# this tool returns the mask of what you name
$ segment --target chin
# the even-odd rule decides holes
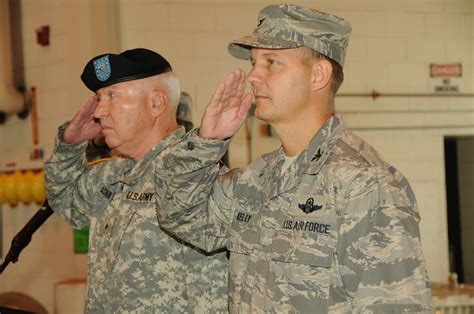
[[[258,107],[254,114],[256,118],[267,123],[270,123],[269,115],[264,112],[261,111],[263,110],[258,110]]]
[[[117,149],[118,145],[117,141],[113,141],[115,140],[107,137],[105,137],[105,141],[107,145],[110,149]]]

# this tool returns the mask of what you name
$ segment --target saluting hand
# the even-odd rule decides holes
[[[69,124],[66,128],[63,135],[63,141],[66,143],[77,143],[94,139],[102,136],[100,122],[94,118],[94,112],[97,106],[98,101],[96,96],[92,96],[79,111],[75,115]]]
[[[231,137],[239,130],[246,118],[251,105],[252,95],[248,93],[244,95],[246,80],[246,75],[244,71],[240,69],[236,69],[228,75],[226,79],[221,83],[207,106],[203,115],[199,131],[199,135],[204,138],[222,140]]]

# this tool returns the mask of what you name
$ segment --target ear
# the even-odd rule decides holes
[[[315,62],[312,67],[311,78],[311,85],[313,91],[317,91],[329,86],[332,76],[332,71],[333,71],[331,63],[328,60],[322,59]]]
[[[152,94],[151,101],[151,112],[154,117],[157,117],[163,114],[166,110],[168,106],[168,97],[164,91],[162,90],[155,90],[150,94]]]

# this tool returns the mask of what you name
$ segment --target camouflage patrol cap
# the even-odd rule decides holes
[[[250,59],[250,49],[253,47],[271,49],[278,49],[295,48],[304,46],[312,49],[334,60],[343,66],[346,52],[351,32],[351,27],[349,23],[342,18],[326,13],[310,9],[295,5],[285,4],[278,5],[269,5],[260,11],[256,28],[252,34],[231,42],[228,47],[230,54],[239,59]]]
[[[139,79],[172,71],[172,67],[166,59],[156,52],[143,48],[138,48],[127,50],[119,54],[108,53],[97,56],[91,59],[86,65],[81,76],[83,82],[91,91],[95,92],[99,89],[118,83],[133,80]]]

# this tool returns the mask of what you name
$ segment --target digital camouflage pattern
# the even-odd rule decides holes
[[[52,157],[45,165],[46,183],[49,205],[76,228],[88,225],[91,219],[96,221],[91,233],[88,260],[89,264],[86,312],[93,313],[227,313],[227,260],[224,253],[206,256],[177,240],[160,229],[156,214],[158,201],[163,194],[163,183],[169,173],[161,171],[165,157],[169,152],[172,143],[176,142],[184,133],[184,129],[180,129],[158,144],[141,160],[135,162],[130,158],[117,157],[90,167],[86,166],[85,151],[87,143],[75,144],[62,144],[61,140],[65,124],[60,129]]]
[[[256,28],[252,34],[231,42],[228,47],[229,52],[235,57],[241,59],[250,59],[250,48],[254,47],[270,49],[278,49],[293,48],[305,46],[310,48],[334,60],[343,66],[351,32],[351,27],[349,23],[342,18],[326,13],[310,9],[295,5],[286,4],[270,5],[261,10],[258,17]]]
[[[173,171],[164,201],[158,214],[161,225],[181,238],[209,251],[227,246],[230,252],[229,269],[229,300],[231,313],[401,313],[405,312],[433,313],[431,291],[421,247],[418,225],[419,216],[415,197],[407,181],[399,171],[382,160],[374,149],[346,128],[338,116],[333,116],[317,133],[306,148],[283,174],[280,170],[285,158],[283,148],[266,155],[252,163],[245,171],[220,169],[218,161],[227,147],[228,142],[205,140],[190,132],[166,160],[167,171]]]

